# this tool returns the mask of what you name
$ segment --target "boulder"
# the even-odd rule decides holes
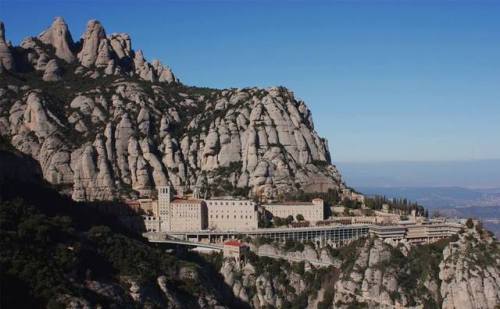
[[[43,78],[44,81],[50,81],[48,82],[58,81],[62,80],[62,71],[57,62],[55,59],[53,59],[49,61],[45,67]]]

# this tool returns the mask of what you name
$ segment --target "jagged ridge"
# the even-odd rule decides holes
[[[18,48],[5,43],[3,32],[0,41],[0,54],[3,71],[1,75],[0,134],[7,136],[15,147],[39,161],[46,179],[65,188],[77,200],[111,199],[116,197],[150,193],[158,185],[172,184],[177,190],[210,190],[214,193],[261,193],[274,196],[280,193],[300,189],[307,191],[347,190],[331,160],[326,141],[315,132],[311,114],[304,102],[295,99],[293,93],[283,88],[258,89],[254,88],[220,90],[183,86],[173,75],[170,70],[156,61],[151,64],[146,61],[141,52],[132,51],[130,38],[125,34],[106,35],[103,26],[97,21],[90,21],[81,41],[73,43],[68,27],[61,18],[56,18],[52,26],[37,37],[25,39]]]

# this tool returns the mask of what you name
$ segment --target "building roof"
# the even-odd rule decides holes
[[[229,196],[216,196],[210,197],[210,200],[248,200],[248,198],[243,196],[233,196],[227,195]]]
[[[286,201],[284,202],[280,202],[265,204],[263,204],[264,208],[266,206],[277,206],[281,205],[286,206],[309,206],[316,205],[311,202],[292,201]]]
[[[240,241],[236,240],[229,240],[224,243],[225,246],[230,246],[241,247],[242,245],[242,243]]]
[[[231,198],[213,198],[205,200],[208,202],[243,202],[251,202],[253,203],[254,201],[249,199],[245,199]]]
[[[197,199],[182,199],[179,198],[172,200],[171,203],[176,204],[184,204],[199,203],[203,202],[203,200]]]

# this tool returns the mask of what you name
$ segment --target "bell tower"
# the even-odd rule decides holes
[[[157,186],[158,198],[158,212],[160,220],[160,232],[166,232],[171,230],[171,209],[170,205],[171,199],[170,186]]]

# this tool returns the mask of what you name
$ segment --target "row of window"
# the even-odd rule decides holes
[[[167,187],[162,187],[164,188],[159,188],[158,192],[161,194],[169,194],[169,188]]]
[[[174,215],[174,219],[176,217],[185,217],[194,218],[198,218],[198,215],[189,213],[177,213]]]
[[[244,215],[246,216],[240,215],[240,219],[253,219],[253,216],[252,216]],[[218,219],[219,217],[219,215],[210,215],[210,218],[213,219],[213,218]],[[224,215],[220,215],[220,218],[223,219],[224,219]],[[226,218],[228,219],[231,217],[228,215],[226,215]],[[234,219],[237,219],[237,217],[238,216],[234,215]]]
[[[221,211],[220,209],[220,213],[231,213],[229,212],[236,213],[245,213],[250,214],[255,212],[255,210],[233,210],[235,209],[230,210],[226,210],[222,209]],[[210,209],[209,208],[209,213],[214,213],[218,214],[219,213],[219,209],[214,210]]]
[[[249,205],[253,205],[253,203],[251,202],[243,201],[245,202],[225,201],[208,201],[208,205],[245,205],[243,206]]]
[[[195,206],[193,207],[176,207],[172,210],[175,211],[178,209],[181,210],[199,211],[200,208]]]

